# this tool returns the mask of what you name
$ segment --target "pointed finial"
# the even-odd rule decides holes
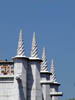
[[[56,82],[56,75],[54,66],[54,62],[52,58],[51,63],[51,71],[52,75],[50,77],[50,81],[52,82]]]
[[[23,32],[21,28],[20,30],[19,36],[19,40],[22,40],[23,39],[22,32]]]
[[[33,38],[32,43],[31,56],[33,58],[38,58],[38,52],[36,39],[35,32],[33,32]]]
[[[41,71],[48,71],[47,61],[46,56],[45,48],[43,48],[43,52],[42,57],[43,62],[41,64]]]
[[[20,30],[19,39],[18,43],[17,56],[25,56],[24,49],[24,45],[22,33],[22,30]]]

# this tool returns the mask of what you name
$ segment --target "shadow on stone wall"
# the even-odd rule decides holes
[[[34,81],[32,73],[32,70],[30,65],[28,65],[27,72],[27,100],[31,100],[31,94],[32,88]]]
[[[19,78],[18,83],[19,92],[20,100],[27,100],[25,98],[23,85],[22,86],[22,82]]]

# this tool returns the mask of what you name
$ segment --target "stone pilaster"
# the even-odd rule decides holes
[[[41,80],[40,83],[42,87],[42,100],[51,100],[50,91],[50,83],[47,82],[50,81],[50,78],[49,78],[51,74],[50,72],[46,71],[42,71],[40,72],[41,76]]]
[[[27,73],[28,59],[25,55],[24,50],[24,45],[22,35],[22,31],[20,31],[19,42],[18,43],[17,56],[13,57],[14,65],[14,73],[15,77],[14,81],[15,89],[14,90],[16,91],[14,97],[15,95],[14,100],[27,100]]]
[[[33,35],[32,46],[31,53],[31,57],[29,59],[29,65],[27,71],[28,71],[27,74],[27,100],[42,100],[42,91],[40,81],[40,67],[42,59],[41,61],[38,57],[37,44],[36,43],[35,32]]]
[[[51,60],[51,71],[52,75],[50,77],[50,95],[52,99],[53,100],[59,100],[59,96],[62,96],[62,92],[59,92],[59,88],[60,84],[57,82],[56,81],[56,75],[55,71],[54,64],[53,60]]]
[[[51,73],[49,72],[48,71],[47,60],[46,55],[45,48],[43,48],[42,60],[41,67],[40,76],[41,74],[41,78],[42,84],[41,82],[42,90],[42,99],[45,100],[51,100],[50,93],[49,95],[50,89],[50,85],[48,84],[46,84],[49,79],[50,81],[50,77]],[[45,83],[44,84],[44,82],[45,82]]]

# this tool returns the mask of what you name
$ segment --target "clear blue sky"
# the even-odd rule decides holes
[[[20,29],[23,29],[23,35],[25,47],[25,52],[28,57],[30,54],[32,37],[34,30],[36,33],[38,46],[39,56],[41,57],[42,53],[42,49],[44,45],[46,47],[46,51],[48,62],[48,66],[50,69],[50,60],[53,58],[55,62],[55,65],[57,80],[60,84],[61,83],[60,91],[63,91],[64,95],[61,99],[62,100],[66,100],[69,98],[75,97],[75,85],[74,87],[75,79],[75,0],[0,0],[0,58],[5,60],[6,58],[10,60],[11,58],[12,57],[16,55],[17,44],[18,40],[19,32]]]

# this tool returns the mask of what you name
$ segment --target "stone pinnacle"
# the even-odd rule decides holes
[[[33,32],[33,38],[32,43],[31,56],[33,58],[38,58],[38,52],[36,39],[35,32]]]
[[[50,77],[51,82],[56,82],[56,75],[54,66],[54,62],[52,58],[51,63],[51,71],[52,75]]]
[[[24,49],[24,45],[22,33],[22,30],[20,30],[19,39],[18,43],[17,56],[25,56]]]
[[[47,61],[46,56],[45,48],[43,48],[43,52],[42,57],[43,62],[41,64],[41,71],[48,71]]]

